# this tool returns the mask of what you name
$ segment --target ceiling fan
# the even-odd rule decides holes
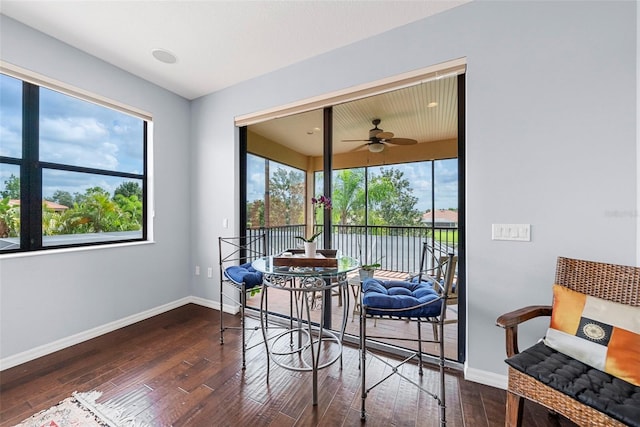
[[[375,119],[371,121],[375,128],[369,129],[369,138],[365,140],[343,140],[343,142],[363,141],[367,143],[363,145],[369,147],[369,151],[377,153],[383,151],[386,143],[398,145],[412,145],[417,143],[417,140],[406,138],[394,138],[394,134],[391,132],[386,132],[379,128],[378,127],[382,119]]]

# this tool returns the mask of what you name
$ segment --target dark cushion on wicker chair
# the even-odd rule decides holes
[[[526,350],[506,360],[511,367],[540,381],[546,385],[567,395],[574,399],[630,426],[640,427],[640,387],[634,385],[584,364],[539,342]]]
[[[438,293],[433,290],[431,285],[427,283],[416,283],[404,281],[389,280],[385,281],[374,278],[369,278],[364,281],[362,287],[363,294],[362,299],[363,305],[367,307],[367,313],[374,315],[388,315],[404,317],[435,317],[440,315],[441,307],[441,300],[410,310],[401,310],[425,304],[439,298]],[[399,311],[392,312],[377,310],[375,309],[391,309]]]
[[[238,266],[231,266],[225,269],[224,272],[225,276],[233,282],[238,285],[244,284],[246,288],[251,288],[262,284],[262,274],[253,268],[250,263],[246,263]]]

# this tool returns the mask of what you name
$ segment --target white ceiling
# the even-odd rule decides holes
[[[466,3],[471,0],[337,1],[322,0],[310,1],[78,1],[32,1],[0,0],[0,13],[8,16],[188,99],[193,99],[258,76]],[[155,48],[164,48],[175,54],[178,60],[175,64],[160,63],[150,53]]]

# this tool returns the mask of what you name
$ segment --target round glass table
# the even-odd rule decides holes
[[[268,355],[267,360],[267,382],[269,377],[270,361],[286,369],[302,372],[312,372],[313,405],[317,405],[317,378],[318,370],[330,366],[339,360],[342,364],[342,342],[349,312],[349,296],[347,274],[359,267],[359,261],[354,258],[336,255],[337,266],[326,267],[278,265],[274,260],[276,256],[263,257],[253,262],[252,266],[263,274],[263,280],[260,309],[261,327]],[[265,320],[268,309],[268,289],[279,289],[290,293],[291,319],[289,327],[274,336],[268,337],[268,326]],[[342,297],[342,320],[339,332],[330,329],[331,319],[331,293],[337,290]],[[317,309],[320,298],[323,312],[319,324],[312,322],[312,310]]]

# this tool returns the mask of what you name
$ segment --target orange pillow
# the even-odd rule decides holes
[[[640,387],[640,308],[614,302],[586,295],[555,284],[553,290],[554,295],[551,322],[544,341],[546,345],[577,360]]]

